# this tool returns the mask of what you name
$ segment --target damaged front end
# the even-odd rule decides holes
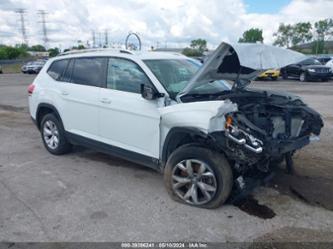
[[[264,91],[238,90],[219,96],[218,99],[229,99],[238,106],[238,111],[225,114],[225,127],[224,131],[217,131],[210,133],[216,143],[226,156],[235,166],[236,173],[242,175],[258,170],[262,172],[269,172],[274,164],[280,162],[285,158],[289,157],[297,150],[308,144],[312,140],[317,139],[323,126],[323,122],[319,114],[305,104],[298,98],[286,95],[281,95]]]
[[[288,170],[292,170],[292,156],[295,151],[309,144],[311,140],[317,140],[323,124],[320,114],[309,107],[298,97],[286,94],[252,89],[248,87],[252,80],[261,72],[271,68],[280,68],[284,66],[301,60],[305,55],[290,50],[259,44],[238,44],[232,45],[225,43],[221,43],[190,81],[188,85],[177,96],[178,103],[217,101],[223,103],[216,116],[212,117],[208,131],[211,140],[209,145],[224,154],[233,167],[234,177],[240,189],[247,185],[246,179],[253,177],[258,179],[269,175],[274,166],[285,160]],[[198,91],[202,87],[209,87],[213,82],[228,80],[233,82],[232,89],[207,93]]]

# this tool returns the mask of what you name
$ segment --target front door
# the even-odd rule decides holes
[[[152,84],[141,68],[134,62],[130,60],[122,58],[109,58],[108,64],[107,81],[106,88],[100,90],[100,114],[99,118],[100,128],[100,138],[106,143],[129,151],[138,153],[150,157],[159,158],[159,132],[160,116],[157,104],[157,100],[147,100],[143,98],[140,93],[140,84]]]

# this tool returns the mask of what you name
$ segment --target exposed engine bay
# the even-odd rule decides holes
[[[323,124],[320,114],[315,111],[302,102],[302,100],[295,96],[259,90],[250,89],[235,89],[217,94],[203,95],[189,95],[182,98],[183,102],[192,101],[223,100],[228,99],[238,105],[238,111],[226,114],[225,117],[225,127],[224,131],[218,131],[210,134],[214,139],[221,150],[233,164],[240,175],[246,174],[249,170],[257,169],[263,172],[268,172],[272,163],[283,160],[285,157],[293,154],[295,150],[302,148],[319,135]]]

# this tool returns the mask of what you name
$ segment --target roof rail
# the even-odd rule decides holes
[[[121,53],[132,54],[132,55],[135,53],[131,52],[133,51],[127,50],[122,49],[118,51]]]
[[[132,51],[128,50],[121,49],[107,48],[91,48],[87,49],[80,49],[72,50],[65,52],[60,53],[58,56],[73,54],[86,53],[90,52],[107,51],[112,51],[122,53],[131,54],[135,54]]]

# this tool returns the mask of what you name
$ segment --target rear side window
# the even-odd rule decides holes
[[[106,59],[104,58],[76,58],[74,62],[74,66],[71,77],[71,82],[78,84],[92,86],[102,86],[105,84],[106,68]]]
[[[59,80],[67,66],[68,62],[68,60],[57,60],[52,63],[47,72],[53,79],[58,80]]]

